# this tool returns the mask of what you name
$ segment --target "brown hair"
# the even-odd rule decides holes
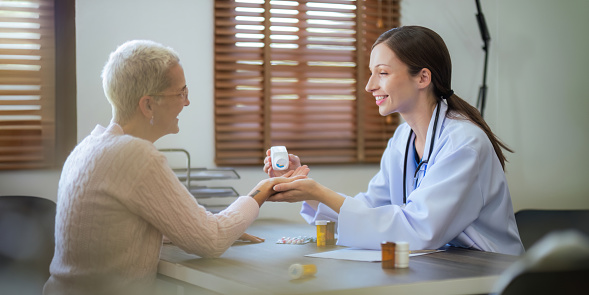
[[[505,145],[491,130],[477,109],[453,93],[451,86],[452,65],[449,52],[442,38],[436,33],[430,29],[418,26],[401,26],[403,27],[394,28],[384,33],[377,39],[372,48],[381,43],[386,44],[396,55],[400,60],[408,66],[410,75],[416,76],[424,67],[430,70],[434,93],[439,101],[443,98],[447,99],[448,109],[447,117],[458,118],[457,114],[461,115],[474,123],[478,126],[485,132],[492,144],[496,154],[500,161],[503,169],[505,169],[505,163],[506,159],[501,149],[513,152],[510,148]]]

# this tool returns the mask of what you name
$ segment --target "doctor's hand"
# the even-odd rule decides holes
[[[289,203],[312,200],[316,200],[319,198],[318,194],[320,185],[314,180],[310,178],[294,180],[293,182],[276,184],[273,188],[276,193],[269,198],[268,197],[268,201],[279,202],[291,202]]]
[[[266,156],[264,160],[264,164],[263,171],[269,175],[269,177],[277,177],[282,176],[288,172],[291,171],[295,170],[301,166],[300,158],[298,156],[291,154],[289,154],[289,168],[285,170],[275,170],[272,168],[271,159],[270,154],[271,156],[271,151],[269,148],[266,152]]]
[[[313,203],[319,202],[325,204],[333,210],[338,213],[345,200],[345,197],[309,178],[296,179],[295,181],[276,184],[273,188],[276,193],[266,200],[268,201],[277,202],[288,202],[313,201]]]

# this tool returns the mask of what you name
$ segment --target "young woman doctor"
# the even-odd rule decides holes
[[[417,26],[404,26],[384,32],[373,45],[369,66],[372,74],[365,89],[373,94],[382,117],[398,111],[406,122],[399,126],[383,154],[380,170],[369,183],[368,190],[353,197],[337,193],[309,178],[275,185],[273,189],[279,193],[271,197],[268,201],[304,202],[300,213],[310,224],[319,219],[337,221],[340,245],[378,250],[382,241],[407,241],[412,249],[435,249],[447,245],[517,255],[524,252],[515,221],[511,200],[504,172],[505,158],[501,148],[511,151],[494,135],[477,110],[451,91],[451,62],[449,53],[443,39],[432,30]],[[273,171],[268,153],[263,170],[272,177],[283,175],[284,171]],[[300,167],[300,158],[291,154],[291,170]]]

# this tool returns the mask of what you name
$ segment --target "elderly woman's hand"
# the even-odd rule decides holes
[[[265,241],[265,239],[252,235],[251,235],[247,233],[243,233],[238,240],[239,241],[244,242],[257,243],[261,243]]]
[[[272,189],[276,184],[292,182],[293,181],[306,178],[310,170],[308,166],[304,165],[297,168],[293,170],[287,171],[284,175],[280,177],[276,177],[265,179],[259,182],[252,190],[248,195],[256,200],[260,206],[265,202],[267,198],[274,194],[276,192]]]

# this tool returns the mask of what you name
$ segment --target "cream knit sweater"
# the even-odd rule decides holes
[[[168,166],[165,156],[160,153],[151,142],[124,134],[120,125],[112,123],[106,128],[99,126],[75,148],[64,165],[58,188],[55,242],[55,255],[50,267],[51,276],[45,286],[44,294],[129,294],[130,289],[142,294],[150,289],[156,275],[163,234],[184,251],[204,257],[219,257],[242,234],[258,215],[259,207],[256,201],[249,197],[240,197],[225,210],[217,214],[212,214],[200,206]]]

